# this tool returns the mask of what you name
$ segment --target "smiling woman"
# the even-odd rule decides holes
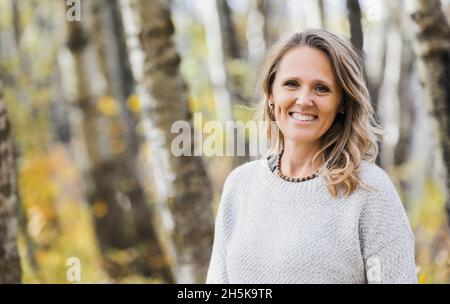
[[[311,30],[280,41],[268,55],[262,72],[261,84],[265,98],[261,106],[264,113],[263,119],[267,122],[267,133],[273,152],[278,154],[285,149],[280,169],[288,175],[301,176],[319,170],[326,181],[328,190],[333,197],[337,197],[339,188],[349,195],[360,185],[364,187],[364,183],[357,177],[358,166],[361,160],[374,161],[378,153],[377,136],[382,133],[375,122],[373,109],[363,75],[363,62],[353,49],[350,43],[329,32],[321,30]],[[272,121],[277,121],[277,130],[272,129]]]
[[[348,42],[325,30],[309,30],[294,35],[276,45],[269,54],[262,72],[261,85],[265,97],[261,105],[264,119],[267,124],[267,134],[272,150],[272,155],[237,167],[227,178],[217,214],[213,249],[207,279],[207,283],[416,283],[414,252],[414,237],[406,214],[395,188],[386,173],[373,162],[378,153],[377,136],[380,132],[376,124],[364,78],[362,61]]]
[[[340,106],[340,111],[343,112],[343,103],[341,99],[341,90],[336,82],[331,64],[326,55],[320,50],[306,46],[302,46],[290,50],[279,63],[278,72],[275,77],[269,97],[270,106],[274,113],[275,118],[284,137],[284,142],[286,153],[286,158],[291,158],[288,154],[305,146],[314,146],[315,150],[319,150],[320,138],[331,127]],[[302,172],[292,172],[294,168],[290,167],[292,175],[301,175]],[[281,165],[289,166],[288,162]],[[310,168],[299,168],[306,170]]]

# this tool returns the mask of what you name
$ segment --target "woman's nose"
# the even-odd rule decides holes
[[[306,90],[301,90],[297,96],[296,103],[296,104],[303,105],[312,105],[312,103],[311,94]]]

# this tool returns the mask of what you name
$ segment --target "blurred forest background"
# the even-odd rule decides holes
[[[0,282],[49,283],[72,283],[69,271],[79,261],[82,283],[141,283],[204,282],[212,243],[214,217],[226,175],[250,157],[175,157],[170,153],[171,125],[176,120],[190,121],[194,113],[203,113],[203,122],[191,122],[198,131],[207,120],[252,120],[258,97],[256,83],[261,62],[267,49],[281,36],[308,28],[324,28],[349,39],[365,56],[367,79],[378,119],[387,132],[382,139],[379,163],[395,183],[406,209],[416,237],[417,274],[420,283],[450,283],[450,236],[448,222],[450,207],[448,201],[450,158],[450,66],[450,0],[172,0],[82,0],[78,11],[76,0],[0,0]]]

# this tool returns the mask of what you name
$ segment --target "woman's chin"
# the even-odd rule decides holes
[[[314,142],[318,140],[317,136],[314,136],[314,134],[304,132],[300,132],[296,131],[297,132],[289,132],[289,134],[284,135],[291,141],[295,143],[300,143],[298,144]]]

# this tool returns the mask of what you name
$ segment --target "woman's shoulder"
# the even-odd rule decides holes
[[[405,219],[404,223],[408,223],[405,211],[406,211],[398,193],[391,179],[386,172],[375,163],[367,161],[362,161],[360,165],[360,179],[366,185],[372,188],[372,191],[365,191],[364,200],[364,210],[369,214],[378,214],[374,217],[380,217],[388,221],[391,226],[402,217]],[[412,233],[409,227],[410,232]]]
[[[414,237],[405,208],[391,179],[384,169],[380,168],[377,164],[367,161],[360,162],[360,180],[368,186],[372,188],[372,191],[364,191],[363,197],[360,223],[362,231],[368,233],[372,231],[374,235],[382,235],[394,238],[402,235],[409,234],[414,240]]]
[[[254,179],[255,173],[261,165],[261,160],[253,160],[238,166],[231,171],[226,178],[223,186],[222,195],[222,200],[230,209],[234,204],[233,202],[237,196],[238,197],[244,193],[246,188],[251,184]]]
[[[258,169],[262,166],[264,166],[264,159],[259,159],[255,160],[249,161],[236,167],[231,171],[227,177],[226,182],[226,183],[239,182],[248,182],[252,176],[254,176]]]
[[[395,188],[391,179],[384,169],[383,169],[373,162],[372,161],[362,160],[359,167],[359,179],[363,184],[372,188],[374,192],[381,193],[390,193],[395,192]]]

